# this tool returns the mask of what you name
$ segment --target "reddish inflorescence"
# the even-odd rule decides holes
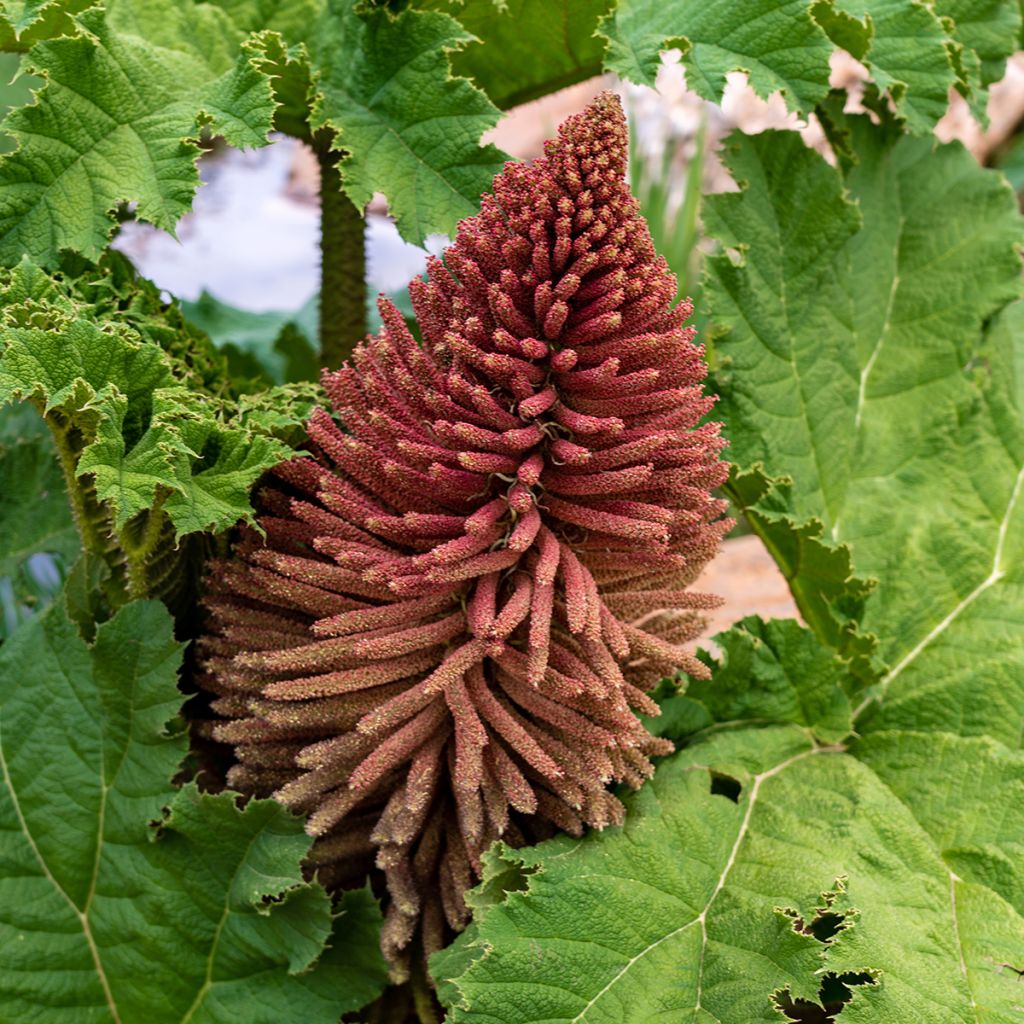
[[[607,94],[567,122],[534,165],[508,164],[475,217],[462,222],[454,245],[410,288],[424,343],[419,346],[394,306],[382,299],[383,330],[358,348],[350,366],[323,375],[337,418],[318,410],[308,427],[315,457],[285,462],[260,497],[264,537],[251,530],[211,573],[206,601],[211,629],[202,646],[215,711],[224,718],[213,733],[238,751],[230,782],[308,813],[319,876],[333,886],[360,879],[374,863],[385,873],[390,900],[383,937],[384,950],[396,965],[419,929],[424,953],[437,948],[468,920],[464,892],[479,877],[482,851],[499,836],[514,845],[562,830],[575,834],[621,821],[623,807],[607,787],[618,781],[637,787],[671,745],[648,734],[635,713],[658,714],[646,691],[664,675],[707,671],[682,644],[695,637],[714,598],[687,590],[730,524],[710,490],[725,480],[718,423],[699,424],[714,402],[703,393],[704,363],[688,327],[689,303],[671,309],[676,286],[624,182],[628,132],[616,97]]]

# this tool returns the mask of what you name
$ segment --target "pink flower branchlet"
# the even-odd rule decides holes
[[[676,282],[658,255],[624,179],[628,134],[617,98],[606,94],[564,124],[536,163],[506,165],[476,216],[461,223],[455,242],[410,289],[424,343],[418,344],[393,304],[381,300],[383,330],[360,345],[350,364],[323,377],[336,417],[318,410],[308,425],[315,456],[283,463],[260,496],[264,537],[250,530],[208,580],[209,633],[201,643],[208,688],[217,695],[215,737],[236,747],[231,784],[309,813],[313,864],[329,886],[359,882],[374,863],[385,874],[389,899],[382,946],[398,972],[417,932],[422,953],[437,949],[469,920],[463,893],[479,878],[482,852],[498,837],[514,845],[549,835],[620,823],[623,811],[609,785],[639,786],[671,744],[650,736],[636,715],[659,712],[645,692],[665,675],[707,673],[688,647],[716,598],[687,590],[731,524],[711,491],[727,477],[718,424],[700,422],[710,410],[701,349],[693,344],[689,303],[671,309]]]

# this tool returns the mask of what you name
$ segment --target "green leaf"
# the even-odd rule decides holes
[[[249,53],[239,47],[244,35],[212,4],[150,0],[144,5],[125,0],[113,0],[106,14],[94,8],[79,15],[80,35],[39,42],[27,57],[28,68],[47,79],[36,104],[13,110],[4,125],[21,146],[0,163],[0,263],[13,264],[25,253],[43,265],[54,266],[65,249],[96,258],[107,243],[112,229],[111,212],[122,202],[135,201],[137,216],[169,231],[188,209],[199,180],[195,165],[199,150],[194,141],[203,129],[223,136],[231,145],[252,147],[265,144],[275,110],[270,82],[253,64]]]
[[[998,168],[1007,178],[1011,185],[1018,194],[1024,190],[1024,136],[1017,134],[994,154],[993,166]]]
[[[44,412],[66,406],[94,422],[99,417],[104,397],[116,392],[135,413],[129,426],[136,429],[140,426],[144,405],[154,390],[173,383],[170,367],[160,349],[143,343],[120,325],[112,325],[106,330],[88,319],[70,320],[60,311],[54,310],[51,325],[46,328],[7,327],[2,334],[4,346],[0,359],[0,401],[39,398]]]
[[[701,3],[691,0],[622,0],[602,21],[599,30],[609,42],[605,66],[632,81],[653,85],[663,49],[680,48],[688,86],[710,101],[721,102],[728,72],[746,71],[753,89],[764,98],[779,89],[790,109],[809,114],[828,92],[829,59],[835,48],[847,50],[866,66],[876,87],[888,94],[896,113],[913,133],[926,134],[947,109],[949,89],[955,86],[967,95],[976,113],[984,117],[987,85],[999,78],[1020,26],[1020,11],[1012,0],[950,0],[932,5],[914,0],[820,0],[814,3],[766,0],[738,5],[723,0]]]
[[[305,426],[315,408],[327,406],[328,398],[318,383],[304,382],[284,385],[256,393],[240,396],[238,406],[239,422],[259,434],[265,434],[282,439],[293,448],[298,448],[306,439]]]
[[[952,38],[976,56],[977,80],[967,84],[974,88],[987,86],[1003,77],[1007,58],[1014,52],[1022,24],[1022,13],[1018,0],[938,0],[934,6],[937,15],[952,21]],[[983,113],[984,103],[976,103],[978,110]]]
[[[865,708],[861,729],[926,728],[993,737],[1014,748],[1024,745],[1024,653],[1018,639],[1024,618],[1024,384],[1024,303],[1016,302],[997,318],[976,358],[978,366],[963,415],[940,427],[911,468],[919,489],[903,495],[897,510],[903,517],[906,558],[899,573],[889,555],[890,597],[868,610],[878,622],[885,616],[898,628],[914,629],[897,647],[878,695],[880,701]],[[927,522],[907,521],[913,499],[937,502]]]
[[[129,519],[154,506],[160,496],[162,506],[173,523],[178,537],[194,532],[221,532],[242,519],[251,519],[248,490],[264,471],[292,455],[291,449],[277,440],[236,429],[225,429],[208,415],[205,399],[178,386],[154,391],[149,427],[133,445],[128,439],[131,435],[124,422],[129,402],[120,394],[102,400],[103,415],[94,440],[78,459],[77,474],[93,476],[97,498],[109,502],[115,511],[115,526],[120,530]]]
[[[815,5],[813,13],[838,46],[851,47],[851,26],[860,37],[855,53],[868,69],[875,84],[889,95],[897,112],[912,132],[926,134],[947,110],[949,91],[958,81],[950,56],[952,43],[943,24],[930,6],[915,0],[841,0],[834,8],[825,3]],[[841,35],[834,30],[837,22],[841,23]]]
[[[1014,199],[999,176],[980,169],[962,147],[893,136],[890,129],[854,117],[848,125],[857,160],[844,179],[792,136],[769,134],[733,142],[728,160],[746,190],[712,198],[706,214],[709,231],[741,254],[720,253],[709,260],[709,296],[723,336],[716,343],[723,414],[736,463],[792,479],[786,510],[794,522],[820,518],[827,541],[850,544],[857,572],[880,581],[864,609],[863,628],[879,635],[879,653],[892,666],[877,695],[885,694],[884,727],[910,727],[920,719],[947,730],[989,734],[1015,746],[1022,736],[1020,645],[1012,638],[1024,617],[1019,578],[1021,485],[1024,448],[1017,391],[1020,313],[1006,314],[982,355],[981,325],[1019,292],[1019,220]]]
[[[844,1020],[877,1024],[1011,1023],[1021,1003],[1017,977],[998,964],[1020,965],[1024,956],[1024,921],[1006,901],[983,887],[955,879],[909,812],[869,769],[848,754],[813,746],[796,727],[734,729],[710,735],[661,765],[653,781],[630,798],[625,828],[591,834],[581,841],[559,838],[528,850],[502,850],[504,864],[520,865],[527,887],[479,909],[472,929],[430,963],[453,1023],[632,1024],[657,1018],[705,1022],[779,1022],[778,1003],[787,998],[816,1004],[829,981],[845,985]],[[739,785],[736,803],[714,782],[725,775]],[[496,872],[492,857],[484,885]]]
[[[259,377],[275,384],[314,379],[318,373],[319,365],[315,342],[318,336],[318,297],[314,296],[299,310],[294,312],[272,311],[256,313],[228,305],[204,290],[196,302],[182,301],[181,307],[183,314],[207,334],[218,348],[227,352],[233,375]]]
[[[716,722],[751,720],[792,722],[806,727],[811,734],[826,744],[845,739],[851,732],[851,697],[861,686],[832,648],[822,644],[811,631],[792,620],[765,621],[752,615],[713,639],[722,653],[718,664],[702,652],[702,659],[715,668],[713,681],[692,679],[686,687],[686,698],[700,702]]]
[[[130,519],[158,507],[169,517],[176,538],[198,531],[220,532],[253,515],[247,492],[261,474],[293,453],[288,445],[268,435],[277,428],[252,417],[242,423],[236,403],[205,394],[201,386],[205,372],[201,355],[173,307],[163,313],[148,306],[145,288],[140,296],[120,288],[115,276],[99,274],[83,291],[95,290],[96,300],[75,291],[63,295],[31,265],[23,262],[9,278],[8,326],[0,328],[0,403],[22,398],[35,401],[51,423],[79,477],[90,476],[96,500],[109,506],[114,529],[122,530]],[[109,317],[106,302],[112,289],[119,308],[116,322]],[[191,349],[184,365],[153,339],[172,349]]]
[[[0,410],[0,576],[9,576],[34,554],[42,553],[57,554],[69,565],[77,553],[79,544],[64,490],[63,479],[51,438],[34,409],[22,406],[11,406]]]
[[[248,507],[249,493],[255,481],[269,468],[294,454],[288,445],[272,438],[236,429],[224,430],[203,415],[202,402],[193,400],[194,415],[184,412],[187,407],[180,394],[174,392],[168,403],[168,420],[161,419],[159,409],[154,411],[153,429],[174,432],[171,423],[177,423],[181,447],[173,459],[174,485],[166,500],[165,508],[179,535],[203,531],[219,532],[239,520],[238,509]]]
[[[41,80],[30,75],[21,73],[21,58],[17,53],[3,52],[0,55],[0,120],[2,120],[12,108],[26,104],[32,100],[33,91],[43,84]],[[17,144],[14,139],[0,131],[0,153],[5,153],[15,149]]]
[[[1024,915],[1024,752],[1011,750],[986,737],[962,737],[945,733],[897,731],[875,733],[855,745],[854,751],[910,810],[932,837],[948,867],[961,878],[989,887]]]
[[[923,140],[899,139],[859,117],[850,120],[859,162],[844,180],[790,132],[733,138],[727,155],[733,171],[747,186],[743,192],[711,197],[705,206],[709,229],[724,245],[742,248],[739,264],[725,252],[708,261],[717,328],[729,334],[715,345],[723,360],[723,402],[737,461],[744,465],[761,458],[767,473],[793,477],[792,503],[799,514],[820,515],[833,535],[849,501],[866,505],[859,483],[874,460],[896,464],[939,421],[948,420],[951,403],[966,392],[961,370],[985,320],[1017,293],[1019,224],[1012,197],[998,176],[980,169],[960,145],[934,146]]]
[[[500,108],[507,109],[599,74],[605,46],[595,32],[598,21],[613,5],[613,0],[509,0],[499,6],[492,0],[463,0],[459,2],[444,2],[437,5],[449,11],[476,39],[451,58],[455,72],[472,78]]]
[[[403,237],[418,244],[430,233],[453,234],[457,220],[477,212],[480,197],[504,164],[505,156],[492,145],[480,147],[479,137],[496,123],[500,111],[466,79],[452,77],[448,53],[461,48],[473,38],[446,14],[408,9],[396,16],[378,7],[357,15],[355,0],[330,0],[328,10],[309,45],[319,92],[313,115],[314,127],[325,127],[337,133],[333,146],[347,153],[341,164],[345,191],[357,208],[362,209],[376,191],[384,191]]]
[[[662,49],[681,48],[688,87],[703,97],[720,103],[729,71],[746,70],[752,86],[762,97],[780,89],[790,109],[808,111],[828,93],[828,60],[833,47],[821,29],[810,16],[808,0],[753,0],[742,5],[718,0],[620,0],[615,10],[599,23],[599,30],[608,41],[605,67],[633,81],[654,86]]]
[[[298,42],[306,39],[311,28],[323,7],[323,0],[288,0],[284,3],[279,0],[204,0],[224,13],[239,32],[246,33],[265,30],[280,33],[287,41]]]
[[[84,550],[72,566],[65,579],[61,593],[68,618],[76,625],[82,638],[89,643],[93,642],[98,624],[109,619],[108,599],[112,576],[111,568],[103,558]]]
[[[262,0],[110,0],[105,11],[90,9],[76,16],[77,35],[39,41],[26,56],[27,67],[46,80],[36,104],[15,110],[4,123],[20,147],[0,164],[0,263],[13,264],[25,253],[44,266],[55,268],[65,250],[96,258],[110,239],[113,212],[123,203],[133,203],[136,216],[169,231],[190,207],[199,180],[195,165],[199,136],[218,135],[240,148],[264,145],[273,126],[310,140],[315,129],[323,129],[345,153],[345,189],[360,208],[378,191],[386,193],[405,237],[418,242],[431,232],[451,233],[458,220],[474,212],[480,195],[505,160],[497,148],[479,146],[479,137],[496,122],[500,111],[464,77],[453,77],[449,58],[473,39],[453,18],[438,12],[407,10],[398,15],[351,0],[303,0],[285,5]]]
[[[0,408],[0,643],[25,619],[45,607],[59,591],[62,576],[74,560],[80,545],[65,493],[63,477],[50,434],[36,411],[27,405],[18,404]]]
[[[727,492],[737,508],[763,541],[785,577],[803,618],[823,640],[850,661],[852,672],[865,682],[876,682],[881,670],[874,656],[878,638],[862,632],[860,625],[866,600],[874,588],[876,580],[863,580],[855,575],[849,546],[825,540],[820,519],[796,520],[790,512],[792,480],[788,478],[767,479],[759,462],[748,470],[731,469]]]
[[[11,329],[2,334],[7,347],[0,355],[0,401],[40,394],[46,413],[58,410],[71,417],[88,440],[76,464],[76,474],[93,476],[98,500],[111,503],[117,528],[166,497],[164,506],[179,536],[201,529],[219,532],[252,515],[247,491],[264,471],[291,455],[289,447],[276,440],[224,425],[211,412],[208,401],[173,381],[164,353],[121,332],[111,333],[83,319],[66,324],[62,331]]]
[[[355,920],[350,939],[347,917],[335,926],[328,896],[319,885],[303,881],[299,864],[309,845],[299,822],[272,801],[251,801],[239,809],[235,794],[203,795],[190,785],[175,796],[168,781],[185,751],[185,738],[165,731],[182,698],[174,685],[182,647],[173,641],[170,616],[157,602],[135,602],[97,629],[94,646],[86,646],[59,604],[22,627],[0,652],[0,831],[0,948],[5,966],[0,981],[4,1009],[12,1018],[56,1022],[217,1022],[237,1019],[277,1024],[288,1014],[329,1024],[374,996],[384,983],[383,961],[368,963],[366,952],[348,943],[363,940],[377,911],[365,897],[347,905]],[[351,965],[339,954],[342,947],[354,953]],[[335,949],[317,962],[328,940]]]
[[[4,0],[0,5],[0,50],[23,52],[40,40],[62,35],[76,34],[78,28],[73,16],[96,4],[97,0]]]

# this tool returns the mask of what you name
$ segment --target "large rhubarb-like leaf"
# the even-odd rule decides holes
[[[244,36],[214,5],[147,0],[145,18],[137,18],[130,0],[114,1],[107,12],[92,8],[78,16],[81,34],[40,42],[26,59],[29,69],[47,79],[36,104],[13,110],[3,125],[21,145],[0,164],[0,261],[11,264],[24,254],[52,266],[65,248],[96,258],[107,243],[112,229],[111,212],[123,201],[137,202],[137,216],[169,231],[188,209],[199,180],[195,165],[199,150],[194,141],[205,126],[239,147],[264,144],[275,112],[270,81],[254,67],[249,53],[239,47]]]
[[[473,39],[453,18],[438,12],[407,10],[396,16],[380,8],[357,14],[353,0],[329,0],[321,25],[309,44],[319,92],[313,123],[328,126],[338,134],[334,145],[346,153],[342,166],[344,189],[359,209],[370,200],[374,191],[384,191],[399,228],[408,240],[419,243],[430,233],[454,233],[456,221],[477,211],[480,196],[504,163],[505,156],[493,146],[479,146],[480,135],[495,124],[500,113],[487,96],[465,79],[452,76],[448,55]]]
[[[0,577],[12,574],[31,556],[42,553],[59,555],[70,564],[78,550],[78,539],[64,490],[63,480],[51,439],[35,411],[26,406],[10,406],[0,411]]]
[[[74,15],[95,4],[97,0],[5,0],[0,6],[0,50],[7,52],[22,52],[40,40],[67,34],[76,34],[78,27],[74,20]]]
[[[950,89],[959,83],[967,91],[967,72],[962,69],[966,61],[975,71],[978,58],[970,51],[957,51],[951,33],[953,25],[950,19],[942,20],[930,5],[902,0],[834,0],[833,4],[819,3],[808,14],[816,18],[835,44],[850,52],[864,63],[878,88],[887,92],[895,109],[911,132],[926,134],[947,109]]]
[[[14,110],[3,125],[20,147],[0,163],[0,263],[14,264],[24,253],[45,267],[56,266],[65,249],[96,259],[109,240],[119,205],[132,202],[137,217],[170,231],[189,208],[200,179],[195,166],[200,136],[218,135],[239,148],[263,146],[282,103],[278,126],[308,134],[306,102],[317,94],[316,126],[329,125],[345,155],[344,188],[360,207],[377,191],[387,194],[403,234],[417,243],[432,232],[452,232],[458,219],[469,214],[505,158],[494,146],[480,147],[480,135],[495,123],[500,113],[481,90],[451,72],[450,55],[474,38],[444,13],[409,10],[397,15],[349,0],[306,0],[282,5],[261,0],[109,0],[102,8],[53,0],[0,15],[0,33],[21,50],[34,42],[25,59],[26,68],[46,80],[36,103]]]
[[[792,620],[764,621],[757,617],[748,617],[715,639],[723,654],[712,680],[692,680],[681,699],[698,701],[707,709],[710,719],[718,722],[752,720],[786,721],[802,725],[823,742],[840,742],[851,732],[851,698],[862,686],[835,652],[819,642],[811,632]],[[705,654],[704,661],[714,664]]]
[[[602,22],[599,29],[608,40],[606,63],[609,69],[632,81],[654,86],[662,49],[681,48],[688,87],[708,100],[721,101],[729,71],[745,70],[753,87],[763,97],[780,90],[791,109],[810,110],[828,93],[828,60],[833,46],[810,14],[810,5],[803,0],[760,0],[740,5],[723,0],[622,0]]]
[[[989,886],[1024,915],[1024,753],[987,738],[909,731],[876,732],[854,745],[854,751],[910,809],[935,842],[950,870],[960,877]]]
[[[700,1022],[780,1022],[783,1007],[819,1005],[841,1014],[844,1021],[878,1024],[1011,1024],[1020,1010],[1020,985],[1012,967],[1024,965],[1024,918],[994,891],[955,876],[939,856],[924,829],[870,769],[848,754],[814,745],[794,726],[714,730],[660,767],[653,782],[630,799],[626,827],[492,856],[472,929],[431,963],[453,1023],[623,1024],[659,1018]]]
[[[983,87],[1002,78],[1007,59],[1019,38],[1022,22],[1021,6],[1011,0],[939,0],[934,6],[938,16],[952,20],[953,39],[967,50],[967,70],[972,71],[976,62],[978,79]]]
[[[490,0],[433,0],[429,5],[447,10],[477,39],[451,58],[455,72],[471,77],[502,109],[514,106],[599,74],[605,48],[604,41],[594,32],[598,21],[614,4],[614,0],[513,0],[501,3]]]
[[[984,116],[987,85],[1000,77],[1020,26],[1020,12],[1014,0],[950,0],[932,5],[904,0],[824,0],[815,4],[794,0],[760,0],[739,4],[721,0],[621,0],[599,27],[608,41],[607,67],[629,79],[653,85],[663,49],[680,48],[689,87],[708,99],[720,102],[729,72],[746,71],[754,89],[763,97],[779,89],[790,108],[807,114],[828,92],[829,58],[837,47],[850,52],[866,66],[876,86],[888,93],[896,111],[911,131],[926,134],[947,109],[949,89],[956,87],[967,96],[977,114]]]
[[[59,602],[21,628],[0,652],[0,959],[0,998],[6,1019],[95,1024],[230,1021],[277,1024],[288,1015],[329,1024],[376,996],[385,979],[382,957],[374,949],[380,914],[364,892],[351,895],[336,918],[321,886],[303,881],[300,863],[309,845],[300,822],[271,801],[252,801],[240,809],[235,794],[203,795],[190,785],[176,795],[168,782],[185,751],[184,735],[168,730],[182,700],[175,683],[182,647],[172,639],[170,615],[156,602],[131,603],[98,629],[94,645],[85,645]]]
[[[858,575],[876,577],[879,585],[864,606],[863,627],[879,636],[879,653],[891,666],[875,695],[885,706],[874,727],[929,728],[991,736],[1018,747],[1024,726],[1020,631],[1024,624],[1024,591],[1021,586],[1024,446],[1020,399],[1021,312],[1008,310],[983,341],[982,324],[1019,292],[1019,222],[1013,196],[998,175],[980,169],[962,148],[893,136],[889,130],[855,118],[847,126],[858,159],[844,178],[792,135],[772,134],[735,141],[728,157],[745,190],[709,202],[708,227],[730,249],[710,260],[709,298],[723,336],[716,344],[723,413],[735,461],[792,480],[784,501],[793,520],[819,519],[827,541],[849,543]],[[877,699],[868,699],[859,724],[876,717]]]

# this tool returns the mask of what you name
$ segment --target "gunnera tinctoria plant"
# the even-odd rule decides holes
[[[322,377],[336,415],[318,410],[307,427],[314,454],[281,464],[260,496],[264,537],[250,530],[208,580],[209,634],[201,644],[215,711],[224,718],[213,734],[237,750],[230,783],[309,813],[313,863],[328,886],[360,882],[374,863],[386,876],[389,901],[382,945],[398,971],[416,933],[428,954],[468,922],[464,893],[479,876],[481,853],[499,836],[511,844],[621,822],[623,807],[607,787],[620,781],[637,788],[672,745],[649,734],[635,713],[658,714],[646,691],[667,674],[707,675],[688,648],[714,598],[687,590],[731,524],[710,491],[726,479],[718,423],[699,424],[714,402],[702,392],[706,365],[688,327],[689,303],[670,308],[677,288],[624,182],[628,134],[618,99],[606,94],[566,122],[533,165],[508,164],[451,246],[410,289],[423,340],[419,345],[392,303],[381,300],[382,331],[359,346],[350,364]]]

